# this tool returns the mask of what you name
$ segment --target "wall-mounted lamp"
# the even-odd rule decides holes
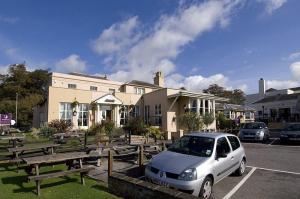
[[[76,116],[77,115],[77,111],[75,109],[73,112],[73,116]]]

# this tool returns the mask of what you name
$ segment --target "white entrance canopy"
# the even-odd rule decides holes
[[[107,94],[95,100],[94,102],[98,104],[108,104],[117,105],[121,105],[123,104],[122,101],[113,95],[109,94]]]

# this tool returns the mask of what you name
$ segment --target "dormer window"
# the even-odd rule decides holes
[[[136,94],[142,94],[140,95],[145,94],[145,88],[141,88],[137,87],[136,90]]]

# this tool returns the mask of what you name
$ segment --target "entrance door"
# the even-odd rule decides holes
[[[111,121],[112,115],[112,111],[110,110],[106,110],[106,119],[107,121]]]

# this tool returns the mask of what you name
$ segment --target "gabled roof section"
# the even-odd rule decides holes
[[[271,88],[269,89],[267,89],[266,92],[270,92],[275,91],[278,89]]]
[[[157,85],[142,81],[137,80],[133,80],[124,84],[133,85],[146,87],[157,88],[162,88]]]
[[[72,72],[68,74],[78,76],[91,78],[100,79],[107,80],[107,76],[102,76],[104,77],[101,76],[91,75],[79,73]]]
[[[101,104],[111,104],[120,105],[124,103],[119,99],[113,95],[109,94],[105,94],[107,95],[102,96],[99,98],[93,101],[96,103]]]
[[[266,97],[252,104],[264,103],[271,102],[280,101],[295,100],[300,99],[300,94],[296,93],[298,94],[286,94],[282,95],[280,94],[272,96]]]

